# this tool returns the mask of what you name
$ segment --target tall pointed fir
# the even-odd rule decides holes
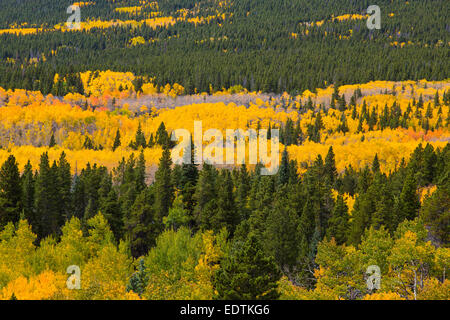
[[[33,231],[36,232],[36,218],[34,212],[35,185],[35,177],[33,171],[32,166],[30,161],[28,161],[24,168],[24,171],[21,177],[22,185],[22,201],[24,217],[32,227]]]
[[[280,297],[278,290],[278,282],[281,278],[281,274],[272,257],[266,255],[262,250],[260,245],[255,236],[250,235],[247,241],[243,242],[235,242],[234,247],[221,264],[214,277],[214,286],[217,293],[216,298],[220,300],[274,300]]]
[[[170,207],[174,198],[174,188],[172,183],[171,174],[171,165],[172,167],[171,153],[169,148],[165,147],[161,156],[158,168],[155,174],[155,203],[156,213],[162,222],[163,217],[168,215]]]
[[[15,223],[19,221],[20,215],[22,211],[21,194],[21,183],[18,165],[14,156],[10,155],[0,168],[0,230],[9,222]]]
[[[37,237],[41,239],[47,236],[55,234],[58,230],[59,222],[58,204],[59,200],[58,189],[56,181],[55,170],[56,164],[52,168],[50,167],[48,154],[46,151],[41,157],[39,167],[39,174],[36,181],[35,205],[38,228]]]

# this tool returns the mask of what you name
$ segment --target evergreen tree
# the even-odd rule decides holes
[[[130,147],[135,150],[139,149],[140,148],[146,148],[147,146],[146,139],[144,134],[142,130],[141,123],[139,123],[138,128],[135,135],[135,141],[133,142],[131,142]]]
[[[168,133],[165,126],[164,122],[161,122],[161,123],[157,130],[155,138],[156,144],[157,144],[163,147],[166,147],[170,148],[171,146],[171,141]]]
[[[438,107],[442,104],[439,101],[439,93],[436,89],[436,94],[434,96],[434,106],[437,107]]]
[[[30,161],[28,161],[24,168],[24,171],[21,177],[22,185],[22,200],[24,217],[32,227],[35,232],[36,230],[36,218],[34,212],[35,185],[35,178]]]
[[[127,237],[130,242],[131,252],[132,256],[136,258],[141,256],[147,254],[150,248],[155,245],[157,236],[162,230],[162,220],[155,210],[155,196],[158,189],[153,188],[153,186],[142,191],[137,197],[135,202],[125,217],[125,224],[124,222]]]
[[[49,148],[52,148],[56,146],[56,141],[55,139],[53,131],[49,142]]]
[[[427,144],[423,151],[423,167],[421,170],[422,175],[421,176],[422,180],[419,185],[427,185],[432,183],[436,175],[437,163],[437,157],[431,144]]]
[[[416,181],[412,173],[407,175],[407,176],[404,182],[402,191],[400,195],[399,202],[397,208],[397,215],[396,213],[397,220],[397,224],[401,223],[405,219],[412,220],[416,218],[418,214],[418,211],[420,207],[420,203],[419,198],[417,192],[417,186]]]
[[[135,174],[135,178],[136,190],[139,194],[147,185],[146,184],[146,164],[143,151],[141,151],[136,165]]]
[[[189,155],[186,149],[185,152],[185,160],[181,166],[181,175],[180,179],[182,200],[184,205],[184,207],[187,211],[189,222],[189,226],[193,228],[194,222],[194,209],[196,205],[195,192],[199,174],[198,170],[198,166],[194,163],[194,148],[191,148],[190,159],[188,160],[187,158]],[[191,138],[191,147],[193,144]]]
[[[214,285],[217,292],[216,298],[222,300],[273,300],[279,298],[278,285],[277,283],[282,276],[276,265],[272,257],[267,257],[263,252],[255,236],[250,235],[246,243],[236,242],[230,253],[220,265],[220,269],[216,272],[214,280]]]
[[[280,185],[283,185],[288,183],[289,181],[289,158],[286,146],[284,150],[283,150],[281,162],[279,170],[278,180]]]
[[[121,130],[117,129],[116,134],[114,141],[112,150],[115,151],[121,144],[121,138],[120,131]]]
[[[118,197],[116,192],[112,185],[112,178],[110,174],[104,175],[100,186],[99,193],[99,210],[107,220],[112,232],[114,233],[116,240],[121,239],[123,234],[123,218],[118,201]]]
[[[433,237],[438,240],[438,243],[447,246],[450,244],[450,185],[447,181],[447,184],[438,186],[437,190],[432,195],[425,198],[423,206],[420,212],[420,216],[429,228],[429,230]]]
[[[324,168],[325,178],[330,186],[334,186],[335,183],[338,176],[335,160],[335,155],[332,147],[330,145],[327,155],[325,159]]]
[[[195,219],[198,227],[203,230],[207,230],[212,228],[211,222],[212,224],[211,218],[216,214],[217,210],[217,201],[218,197],[217,184],[218,186],[217,179],[217,171],[212,165],[204,163],[202,170],[200,172],[195,194],[195,199],[197,204],[194,211]]]
[[[226,169],[221,171],[220,175],[218,177],[218,183],[219,185],[218,190],[217,209],[215,213],[211,218],[211,226],[213,231],[218,232],[224,227],[226,227],[230,235],[233,235],[236,227],[240,222],[240,218],[236,208],[233,190],[234,187],[230,172]]]
[[[161,221],[163,217],[167,216],[174,197],[174,189],[171,178],[171,168],[172,162],[171,157],[171,153],[169,148],[164,148],[159,164],[158,169],[155,174],[155,207],[157,215]]]
[[[41,155],[39,167],[39,174],[36,181],[35,204],[36,213],[38,228],[37,237],[41,239],[50,235],[55,235],[58,231],[60,219],[58,210],[59,200],[59,194],[56,179],[56,173],[57,167],[55,163],[52,167],[50,167],[48,153],[46,152]]]
[[[14,156],[10,155],[0,168],[0,231],[9,222],[15,223],[19,221],[20,215],[22,211],[21,195],[22,195],[20,174],[16,160]]]
[[[346,243],[348,235],[349,229],[349,217],[348,208],[344,200],[343,196],[338,195],[335,205],[330,218],[326,235],[328,239],[334,238],[339,246]]]
[[[265,222],[265,228],[263,238],[263,247],[268,255],[273,257],[282,270],[289,273],[289,272],[294,270],[298,261],[300,248],[299,244],[300,240],[299,229],[299,217],[296,211],[290,207],[286,194],[286,187],[282,187],[276,194],[275,202],[272,209],[269,213]]]
[[[56,177],[56,181],[58,190],[59,200],[59,214],[62,219],[68,220],[72,212],[72,196],[71,192],[72,180],[71,169],[70,165],[67,160],[65,152],[62,152],[59,158],[58,163]],[[62,227],[62,220],[60,220],[61,225]]]
[[[374,174],[379,173],[380,173],[380,164],[378,159],[378,155],[376,153],[373,161],[372,164],[372,171]]]

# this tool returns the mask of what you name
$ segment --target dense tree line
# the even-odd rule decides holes
[[[260,176],[260,165],[250,172],[245,165],[232,170],[219,169],[205,163],[201,170],[194,164],[172,165],[169,147],[164,149],[154,181],[150,186],[146,184],[145,161],[143,153],[122,160],[111,173],[104,167],[90,165],[73,175],[63,152],[57,162],[49,163],[47,152],[43,154],[38,169],[28,164],[20,175],[14,156],[10,156],[0,169],[0,230],[9,222],[17,223],[21,217],[27,219],[38,237],[37,242],[49,236],[57,238],[61,236],[61,227],[72,217],[79,218],[87,231],[86,223],[100,211],[106,218],[117,241],[127,239],[134,257],[145,255],[156,243],[156,239],[164,230],[186,228],[193,234],[211,229],[217,235],[225,230],[235,247],[221,265],[216,284],[221,298],[234,298],[257,297],[257,293],[236,292],[242,279],[235,275],[258,261],[259,274],[265,269],[271,280],[264,285],[266,291],[274,290],[273,286],[281,272],[295,283],[312,288],[315,282],[312,272],[317,266],[315,259],[318,245],[322,240],[334,238],[337,244],[359,245],[366,230],[382,228],[392,235],[403,221],[419,218],[427,225],[430,238],[436,246],[449,247],[449,169],[450,146],[436,150],[428,144],[416,148],[408,163],[404,160],[395,171],[388,174],[381,172],[378,156],[374,158],[372,165],[356,170],[349,166],[342,175],[337,173],[332,147],[324,159],[319,155],[302,176],[297,174],[297,162],[289,160],[288,153],[284,150],[278,174],[271,176]],[[416,189],[436,185],[437,189],[421,203]],[[345,194],[357,196],[351,212],[343,198]],[[331,190],[337,190],[338,196],[334,198]],[[275,291],[267,296],[276,297]]]
[[[64,75],[89,70],[102,70],[131,71],[138,75],[155,77],[158,85],[177,82],[186,88],[186,94],[198,91],[209,92],[210,84],[214,90],[240,85],[250,90],[261,90],[265,92],[301,92],[306,89],[313,90],[331,83],[361,83],[373,80],[440,80],[448,78],[448,25],[445,15],[445,5],[442,1],[412,2],[406,4],[402,1],[381,1],[377,4],[382,8],[382,30],[367,30],[364,20],[347,20],[332,23],[331,17],[347,13],[362,13],[371,4],[367,1],[340,1],[336,2],[299,0],[295,1],[261,1],[235,0],[226,13],[234,13],[224,20],[218,16],[206,25],[182,22],[166,27],[116,27],[102,30],[96,29],[86,32],[43,32],[20,37],[10,34],[1,34],[0,60],[15,59],[0,66],[0,86],[7,88],[22,88],[39,90],[45,93],[63,94],[67,92],[80,92],[76,79],[66,88],[53,84],[54,73]],[[42,15],[41,21],[65,22],[65,2],[43,1],[46,11],[36,9],[25,2],[21,4],[19,13],[12,0],[1,2],[9,16],[1,22],[24,21],[38,15]],[[83,7],[83,18],[124,19],[107,1],[98,1],[95,6]],[[177,17],[176,9],[193,7],[194,1],[159,1],[160,11],[165,15]],[[199,15],[207,15],[216,8],[212,3],[200,4]],[[129,39],[141,35],[148,43],[138,46],[129,46]],[[324,24],[319,27],[306,27],[304,23],[323,20]],[[390,44],[394,42],[412,43],[401,48]],[[38,63],[28,63],[31,58],[38,58]],[[291,33],[299,34],[298,38],[292,39]],[[59,18],[47,19],[48,14]]]

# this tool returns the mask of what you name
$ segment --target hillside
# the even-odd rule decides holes
[[[450,77],[448,9],[444,1],[377,1],[381,11],[381,29],[367,28],[369,1],[280,0],[102,0],[79,2],[47,0],[24,1],[1,0],[0,13],[0,300],[267,300],[316,300],[450,300],[450,231]],[[81,15],[80,29],[71,29],[65,24],[71,4]],[[177,308],[171,308],[166,317],[176,319]]]

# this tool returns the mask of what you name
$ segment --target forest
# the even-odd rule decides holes
[[[295,97],[286,94],[268,98],[260,93],[226,91],[203,97],[239,100],[251,96],[250,106],[209,102],[172,108],[135,108],[121,102],[139,100],[139,92],[117,90],[123,75],[115,74],[116,81],[110,91],[101,85],[98,97],[68,94],[62,101],[40,93],[21,90],[2,90],[2,138],[0,181],[0,294],[2,299],[360,299],[448,299],[449,287],[446,271],[450,263],[449,234],[449,84],[445,82],[370,83],[353,86],[331,87],[314,94],[308,91]],[[173,164],[171,154],[171,130],[190,127],[195,119],[201,119],[206,127],[279,128],[282,154],[278,174],[271,176],[260,175],[261,164],[219,168],[211,165]],[[71,264],[82,269],[82,290],[67,290],[65,270]],[[383,281],[380,290],[367,290],[365,269],[373,264],[380,267]],[[96,90],[86,82],[83,91]],[[353,92],[349,100],[345,96],[346,92]],[[152,93],[160,98],[165,93]],[[109,103],[116,96],[115,106]]]
[[[444,1],[380,1],[382,29],[370,31],[366,26],[368,1],[254,0],[101,0],[80,2],[45,0],[28,1],[1,0],[0,10],[0,300],[450,300],[450,125],[449,28]],[[203,131],[214,128],[225,134],[226,129],[267,130],[267,140],[273,130],[280,130],[279,167],[276,175],[261,175],[263,163],[249,164],[249,145],[243,165],[177,164],[173,162],[174,130],[184,128],[194,135],[194,121],[202,121]],[[82,18],[80,30],[69,30],[65,25],[68,5],[79,6]],[[374,265],[380,270],[380,287],[367,286]],[[79,288],[73,289],[78,280],[67,268],[75,266],[80,269]],[[185,158],[193,160],[195,149],[183,151]],[[213,142],[204,138],[203,148]]]
[[[288,1],[268,0],[224,0],[220,1],[162,0],[155,2],[136,0],[117,1],[101,0],[81,5],[82,30],[64,30],[64,24],[69,16],[65,9],[74,2],[49,0],[29,1],[4,0],[0,5],[0,59],[6,61],[0,65],[0,86],[6,88],[21,88],[49,93],[55,73],[76,77],[75,73],[91,70],[131,71],[137,75],[154,77],[159,85],[179,83],[190,93],[209,91],[210,85],[215,90],[240,85],[251,91],[300,93],[307,89],[323,88],[333,83],[354,84],[378,80],[444,80],[449,78],[449,25],[445,1],[399,1],[381,0],[376,2],[381,10],[382,30],[369,30],[366,26],[366,9],[372,4],[369,0],[356,1],[292,0]],[[68,91],[78,92],[80,88],[76,86]]]

